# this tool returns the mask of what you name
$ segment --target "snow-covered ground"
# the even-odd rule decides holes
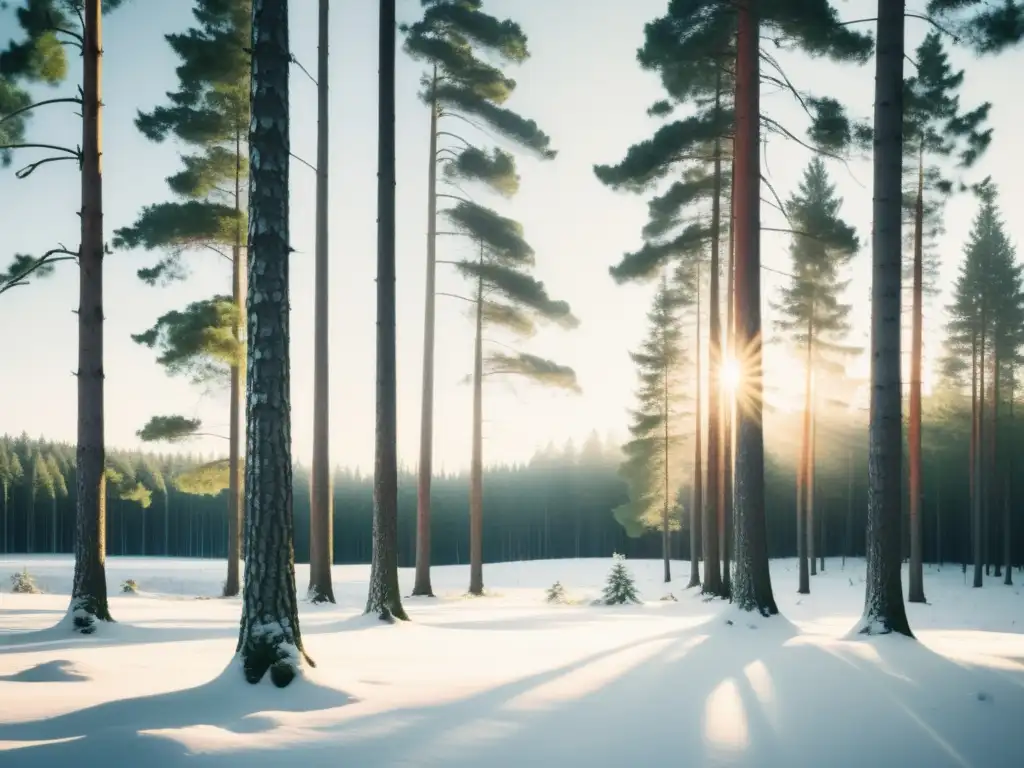
[[[340,565],[333,570],[338,606],[302,606],[301,625],[306,649],[319,666],[287,689],[247,685],[232,660],[238,628],[240,601],[216,598],[223,580],[224,562],[111,557],[106,568],[116,623],[89,639],[51,630],[66,610],[73,569],[71,558],[13,556],[0,560],[0,766],[162,767],[167,766],[432,766],[485,768],[539,766],[732,766],[842,768],[1021,768],[1024,756],[1024,594],[993,579],[980,591],[965,586],[959,567],[926,568],[927,605],[908,606],[920,643],[892,637],[853,641],[842,639],[859,618],[863,597],[864,561],[829,561],[827,572],[812,579],[812,595],[798,596],[793,561],[772,562],[775,593],[786,619],[726,624],[727,605],[706,602],[684,589],[688,567],[674,562],[673,602],[660,600],[670,589],[660,581],[660,561],[629,561],[646,604],[613,608],[586,605],[599,594],[611,561],[593,560],[497,564],[484,567],[489,597],[466,599],[467,567],[434,568],[435,599],[407,599],[412,622],[391,627],[361,616],[369,567]],[[47,594],[10,594],[10,574],[26,566]],[[546,605],[543,591],[559,579],[580,605]],[[140,594],[121,595],[117,587],[128,577],[138,582]],[[307,567],[298,566],[299,590],[308,584]],[[411,589],[412,571],[401,571],[403,589]]]

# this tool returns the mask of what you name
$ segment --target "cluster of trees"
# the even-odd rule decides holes
[[[957,162],[966,168],[985,145],[984,110],[962,114],[948,83],[903,78],[906,3],[879,0],[875,38],[841,22],[829,1],[671,0],[665,15],[648,25],[639,63],[660,75],[667,96],[649,111],[664,123],[650,140],[633,147],[621,163],[594,169],[603,184],[643,192],[670,175],[678,180],[652,199],[644,246],[611,270],[620,282],[665,274],[655,314],[670,315],[699,293],[705,251],[709,311],[705,483],[691,507],[691,531],[700,519],[704,590],[767,616],[777,613],[768,572],[760,298],[761,130],[795,135],[760,108],[760,84],[766,80],[787,88],[813,117],[810,141],[834,155],[870,139],[874,153],[871,422],[867,530],[868,577],[863,630],[909,633],[900,580],[900,525],[903,472],[900,299],[906,153],[913,147],[918,168],[913,269],[915,303],[923,294],[926,156],[951,154],[950,135],[967,143]],[[232,291],[169,314],[136,340],[156,349],[170,373],[229,377],[232,385],[227,590],[237,589],[240,520],[246,532],[243,614],[238,647],[247,679],[288,685],[304,659],[296,603],[289,394],[289,72],[295,61],[288,44],[288,0],[195,0],[195,27],[167,38],[181,62],[169,105],[138,114],[137,127],[156,142],[172,135],[189,147],[181,172],[167,179],[175,201],[145,209],[135,225],[119,230],[112,245],[159,250],[163,259],[139,275],[149,283],[181,276],[183,253],[205,249],[232,262]],[[48,149],[58,153],[20,169],[21,177],[52,161],[72,158],[81,166],[81,241],[76,251],[60,246],[38,257],[17,257],[0,290],[21,286],[62,259],[77,261],[80,274],[75,574],[70,615],[77,630],[88,633],[109,619],[104,567],[105,486],[112,481],[104,444],[102,265],[109,246],[103,241],[101,97],[102,13],[117,10],[123,0],[25,0],[14,5],[23,35],[0,54],[0,160],[17,150]],[[469,181],[505,197],[515,192],[518,180],[512,153],[484,148],[438,126],[449,115],[497,133],[520,149],[554,159],[549,139],[534,123],[503,106],[516,86],[501,67],[527,58],[527,39],[518,24],[483,13],[481,0],[422,0],[422,19],[404,29],[407,51],[429,66],[423,89],[431,124],[423,431],[418,506],[418,592],[429,595],[430,466],[434,277],[436,259],[438,181]],[[456,203],[444,213],[456,235],[468,238],[475,253],[452,264],[468,279],[476,324],[470,505],[470,592],[483,592],[482,384],[486,374],[512,374],[571,389],[577,386],[572,370],[513,347],[485,355],[483,331],[486,322],[525,338],[537,320],[576,325],[568,304],[552,299],[532,274],[533,254],[518,223],[465,196],[444,195]],[[406,618],[398,592],[398,482],[395,387],[395,1],[380,0],[376,443],[370,589],[366,609],[386,619]],[[839,219],[823,170],[817,165],[784,210],[795,237],[817,240],[821,246],[794,245],[794,286],[785,299],[789,328],[813,365],[843,324],[843,309],[819,291],[837,287],[836,269],[852,250],[852,234]],[[1012,370],[1017,351],[974,272],[964,272],[967,318],[955,327],[972,342],[974,542],[981,547],[980,511],[1007,497],[998,493],[997,436],[985,444],[985,365],[993,363],[992,423],[999,423],[1001,371]],[[682,337],[678,324],[653,339],[635,359],[645,369],[640,411],[661,407],[660,420],[638,412],[630,454],[654,456],[656,439],[665,453],[659,469],[630,467],[633,486],[620,520],[644,521],[660,503],[664,550],[668,556],[672,383],[655,359]],[[777,44],[859,64],[876,52],[874,126],[854,125],[837,99],[801,94],[762,43],[764,29]],[[977,51],[992,52],[1019,41],[1023,8],[1014,0],[992,7],[981,0],[929,0],[928,14],[954,16]],[[320,84],[321,129],[318,156],[317,391],[326,399],[326,76]],[[82,140],[75,148],[34,144],[25,139],[31,109],[63,101],[81,106]],[[329,579],[331,520],[326,438],[320,431],[315,447],[314,574]],[[800,532],[812,531],[814,403],[809,385],[799,483]],[[35,83],[60,83],[67,75],[67,46],[82,51],[83,75],[79,96],[32,103],[28,91]],[[163,416],[140,430],[144,436],[179,440],[202,429],[180,416]],[[920,396],[911,389],[911,461],[920,499]],[[732,358],[742,371],[735,398],[722,397],[723,370]],[[320,73],[326,74],[328,0],[320,0]],[[920,570],[920,503],[911,503],[910,541]],[[242,372],[246,373],[245,459],[242,463]],[[720,307],[723,260],[728,264],[725,322]],[[815,234],[795,228],[798,217],[823,228]],[[314,598],[331,599],[330,585],[319,583]],[[687,289],[668,289],[669,275]]]
[[[809,592],[815,559],[819,422],[844,401],[824,394],[842,386],[849,357],[861,352],[850,343],[843,271],[861,247],[856,231],[845,222],[824,161],[873,149],[874,189],[870,410],[869,576],[862,631],[911,633],[903,602],[900,571],[901,537],[910,549],[909,601],[924,602],[922,413],[923,304],[934,286],[942,205],[952,193],[973,190],[982,203],[951,312],[946,400],[971,386],[970,476],[975,585],[981,587],[993,507],[1002,509],[1000,532],[1007,581],[1012,550],[1010,478],[1006,471],[1003,409],[1012,412],[1014,372],[1021,345],[1020,269],[996,215],[992,181],[969,179],[969,171],[991,142],[987,103],[967,108],[960,102],[964,73],[952,70],[942,35],[989,54],[1019,41],[1023,8],[1012,1],[995,8],[969,0],[931,0],[924,14],[908,11],[904,2],[879,2],[877,18],[844,23],[829,2],[721,3],[710,0],[672,0],[663,15],[648,24],[636,60],[659,77],[666,96],[647,110],[660,126],[615,164],[594,166],[597,179],[612,189],[651,195],[642,246],[610,269],[616,282],[660,280],[649,317],[650,334],[633,357],[640,381],[622,473],[629,485],[629,500],[615,512],[627,530],[661,529],[667,582],[672,529],[690,529],[692,585],[768,616],[776,612],[766,562],[765,424],[770,420],[770,397],[761,378],[764,334],[780,331],[805,361],[804,404],[796,472],[796,528],[800,592]],[[814,57],[860,65],[876,54],[874,124],[859,123],[835,97],[804,92],[764,44],[764,38]],[[797,192],[784,202],[761,173],[758,151],[762,129],[816,151]],[[790,233],[792,273],[779,301],[777,329],[762,327],[759,234],[765,229]],[[770,114],[759,101],[760,83],[771,83],[797,100],[811,120],[804,140]],[[911,283],[909,440],[903,438],[901,286],[905,272]],[[934,25],[912,57],[904,53],[907,15]],[[785,228],[761,226],[762,193],[785,220]],[[878,24],[875,39],[856,30],[866,21]],[[991,394],[986,412],[985,368],[990,365]],[[908,452],[909,488],[904,488],[904,447]],[[702,340],[702,304],[708,326]],[[914,67],[904,76],[905,57]]]

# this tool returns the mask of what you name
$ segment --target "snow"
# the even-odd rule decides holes
[[[300,619],[305,649],[317,663],[285,689],[247,685],[235,657],[241,601],[217,598],[225,568],[223,561],[110,557],[106,567],[115,622],[84,638],[57,624],[67,612],[74,563],[69,557],[9,556],[0,560],[0,763],[3,767],[72,765],[189,766],[488,766],[647,766],[652,765],[863,768],[896,766],[1019,768],[1024,750],[1024,594],[991,578],[981,591],[965,586],[959,567],[925,568],[927,605],[907,605],[918,642],[894,636],[843,640],[862,615],[864,563],[830,561],[826,572],[811,578],[811,595],[798,595],[795,562],[772,561],[772,577],[782,617],[762,619],[685,590],[687,563],[673,562],[674,583],[661,582],[661,561],[627,561],[641,593],[642,605],[594,606],[611,565],[611,559],[494,564],[484,567],[488,596],[467,599],[468,567],[434,568],[432,576],[437,599],[409,598],[404,603],[414,621],[387,625],[363,615],[369,566],[334,567],[335,605],[302,604]],[[45,594],[10,594],[10,575],[26,566]],[[546,604],[545,592],[558,579],[565,587],[569,604]],[[127,578],[138,581],[139,593],[123,595],[118,586]],[[412,589],[412,569],[400,571],[403,592]],[[296,586],[304,592],[309,570],[299,565]],[[671,591],[679,602],[660,599]]]

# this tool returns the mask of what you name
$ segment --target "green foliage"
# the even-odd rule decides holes
[[[11,574],[12,592],[20,594],[40,594],[42,591],[36,583],[34,578],[28,572],[24,567],[22,572]]]
[[[199,419],[191,419],[178,415],[168,415],[166,416],[153,416],[142,429],[137,432],[138,437],[145,442],[180,442],[195,437],[203,425]],[[156,490],[161,491],[162,477],[159,481],[155,475],[150,486]]]
[[[684,462],[681,454],[683,437],[679,432],[683,394],[682,376],[688,363],[683,336],[682,312],[692,307],[694,296],[689,290],[663,277],[648,316],[648,334],[640,349],[630,355],[637,370],[639,385],[636,395],[636,407],[631,411],[630,440],[623,447],[624,459],[619,470],[628,487],[629,501],[613,510],[613,515],[630,536],[636,537],[649,529],[661,528],[663,512],[668,508],[671,529],[679,526],[680,510],[676,501],[681,484],[681,472]]]
[[[1002,0],[996,3],[985,0],[928,0],[927,14],[937,16],[944,21],[950,19],[956,22],[956,30],[979,53],[996,53],[1019,43],[1024,36],[1024,4],[1018,0]]]
[[[485,286],[505,298],[511,305],[501,305],[488,298],[488,305],[492,306],[492,311],[499,307],[513,311],[518,310],[530,310],[538,317],[555,322],[565,328],[571,329],[578,326],[578,321],[572,314],[569,306],[566,302],[553,300],[549,297],[543,283],[516,268],[493,262],[477,262],[463,261],[458,263],[458,268],[469,277],[482,280]]]
[[[546,602],[553,604],[563,604],[567,602],[567,598],[565,589],[560,581],[556,581],[551,587],[546,590]]]
[[[28,107],[31,102],[29,95],[26,91],[18,87],[11,78],[0,75],[0,147],[24,142],[27,123],[28,113],[10,117],[14,112]],[[0,167],[8,167],[12,160],[12,151],[8,149],[0,149]]]
[[[474,240],[483,243],[491,257],[507,264],[530,266],[534,264],[534,251],[524,239],[522,225],[515,221],[501,216],[492,210],[470,202],[461,202],[444,212],[457,230],[465,234]]]
[[[855,229],[840,218],[841,199],[836,196],[834,187],[820,158],[815,158],[806,169],[798,190],[787,202],[787,212],[795,232],[792,236],[790,248],[792,280],[781,292],[781,301],[778,307],[784,318],[778,323],[782,330],[789,333],[794,343],[805,347],[812,332],[816,365],[820,362],[819,355],[824,352],[853,354],[856,350],[843,345],[850,330],[849,320],[850,306],[841,302],[840,297],[848,282],[840,279],[840,270],[847,266],[858,251],[859,244]]]
[[[176,489],[182,492],[195,495],[216,496],[229,487],[229,461],[224,459],[202,464],[175,475],[172,479],[172,483]]]
[[[602,594],[601,602],[606,605],[635,604],[641,603],[632,574],[626,567],[624,555],[615,553],[613,557],[613,566],[608,576],[607,582]]]
[[[5,272],[0,272],[0,292],[18,285],[23,285],[27,283],[26,276],[30,275],[34,278],[43,278],[51,276],[54,272],[55,264],[50,261],[24,254],[16,254]]]
[[[966,386],[970,384],[972,350],[975,340],[985,339],[987,350],[995,349],[1001,360],[1015,360],[1024,338],[1024,288],[1022,284],[1022,266],[1016,262],[1016,253],[1008,237],[997,204],[997,189],[987,178],[979,187],[978,195],[980,204],[964,249],[964,256],[954,288],[947,327],[947,354],[959,362],[947,361],[943,368],[947,376],[954,378],[957,386]]]
[[[138,591],[138,585],[136,581],[132,579],[125,579],[121,584],[121,589],[122,593],[129,594],[136,594]]]
[[[107,454],[105,473],[108,495],[126,501],[135,501],[144,509],[151,505],[151,491],[138,481],[133,463],[129,458],[119,454]]]
[[[496,352],[487,355],[485,375],[517,375],[538,384],[549,387],[565,389],[575,393],[581,392],[574,370],[570,367],[560,365],[552,361],[526,353],[509,354]]]
[[[445,164],[444,171],[447,178],[454,181],[467,180],[483,183],[493,191],[505,197],[511,197],[518,192],[520,180],[513,156],[496,147],[490,156],[484,151],[474,147],[468,147]]]
[[[235,338],[234,330],[239,320],[239,310],[228,296],[216,296],[210,299],[191,303],[182,311],[173,311],[161,316],[149,330],[132,336],[133,341],[158,351],[158,363],[166,368],[170,375],[186,375],[196,384],[225,381],[231,365],[240,363],[244,355],[243,345]]]

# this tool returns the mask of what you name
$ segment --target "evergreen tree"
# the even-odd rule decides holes
[[[449,196],[438,193],[438,169],[444,169],[441,181],[456,185],[463,181],[480,183],[499,195],[510,196],[518,190],[519,181],[513,155],[499,148],[488,151],[458,135],[448,123],[452,117],[464,125],[483,126],[536,157],[554,159],[549,139],[533,122],[504,107],[517,84],[503,73],[498,64],[520,64],[529,57],[527,38],[516,22],[498,19],[482,11],[482,0],[421,0],[425,10],[422,19],[401,29],[406,33],[405,50],[416,60],[425,62],[432,68],[423,80],[423,98],[430,110],[430,144],[428,174],[428,214],[427,261],[417,527],[417,565],[413,595],[431,595],[430,574],[430,510],[432,470],[437,225],[438,198]],[[487,62],[481,56],[492,56],[496,63]]]
[[[978,188],[980,205],[964,250],[964,259],[954,289],[953,302],[949,308],[947,351],[961,359],[971,358],[970,366],[959,366],[958,374],[970,373],[972,422],[970,455],[971,499],[971,526],[974,568],[973,585],[980,588],[983,583],[983,563],[987,563],[985,525],[990,505],[986,503],[993,490],[999,491],[1001,478],[997,477],[994,452],[998,413],[1000,380],[1017,364],[1024,318],[1024,290],[1022,286],[1022,267],[1016,263],[1016,254],[1007,236],[997,205],[997,194],[994,186],[987,178]],[[991,449],[986,452],[985,401],[986,395],[985,376],[989,358],[993,374],[992,391]],[[1008,517],[1004,515],[1004,530],[1009,526]]]
[[[378,171],[377,315],[375,460],[371,571],[365,613],[375,613],[384,621],[408,620],[401,602],[398,578],[398,491],[397,434],[395,250],[396,246],[395,76],[396,58],[396,19],[395,0],[380,0],[379,9]]]
[[[51,536],[50,547],[50,553],[57,553],[60,539],[58,508],[58,501],[67,498],[69,494],[64,474],[58,460],[53,453],[49,453],[46,458],[47,464],[47,469],[51,482],[52,491],[51,496],[51,509],[50,532]]]
[[[954,190],[954,184],[932,158],[953,158],[957,170],[969,168],[990,144],[991,130],[983,127],[991,105],[987,103],[965,114],[960,109],[958,92],[963,82],[964,72],[952,70],[939,33],[932,30],[916,50],[916,68],[905,89],[904,120],[905,150],[916,182],[903,200],[912,222],[912,317],[909,425],[910,560],[908,594],[909,602],[925,602],[923,586],[923,554],[921,452],[921,374],[923,355],[923,308],[926,278],[934,282],[937,265],[933,249],[927,249],[930,260],[926,263],[926,240],[931,241],[939,228],[943,198]]]
[[[73,102],[81,106],[82,136],[77,148],[21,143],[0,145],[0,154],[16,149],[49,149],[61,154],[31,163],[17,173],[23,178],[45,163],[73,158],[79,162],[81,189],[81,240],[77,252],[61,247],[52,249],[38,259],[38,263],[76,258],[80,269],[80,301],[78,311],[79,353],[77,377],[78,397],[76,564],[69,615],[76,630],[86,635],[95,631],[96,620],[111,621],[107,600],[102,535],[105,523],[104,489],[103,310],[103,259],[107,248],[103,236],[102,176],[101,171],[102,137],[101,102],[102,14],[122,6],[123,0],[29,0],[16,12],[24,39],[12,42],[0,55],[0,77],[17,85],[36,82],[59,83],[66,79],[67,65],[64,45],[80,47],[83,63],[80,97],[47,100],[30,105],[27,109],[60,102]]]
[[[618,554],[613,554],[613,564],[603,591],[601,602],[607,605],[636,604],[641,603],[632,574],[625,566],[625,556]]]
[[[562,604],[566,602],[566,595],[564,586],[557,580],[546,592],[546,601],[549,603],[558,604]]]
[[[269,671],[272,684],[284,688],[296,677],[303,660],[314,665],[302,648],[294,572],[294,531],[290,417],[289,236],[289,72],[290,58],[287,0],[256,0],[252,7],[251,36],[251,121],[248,138],[250,175],[248,248],[249,258],[247,309],[248,325],[246,423],[247,451],[245,493],[246,542],[242,616],[237,650],[248,682],[255,684]]]
[[[670,582],[670,528],[678,527],[676,501],[680,484],[679,473],[681,464],[680,445],[682,438],[679,433],[681,389],[680,375],[685,364],[681,311],[692,299],[679,286],[671,284],[664,274],[648,316],[649,333],[639,351],[630,354],[637,369],[640,384],[636,394],[637,406],[632,412],[631,440],[622,447],[626,457],[620,470],[629,488],[629,501],[612,512],[616,518],[634,537],[647,528],[660,528],[662,533],[662,552],[665,582]]]
[[[566,302],[551,299],[542,283],[528,273],[535,263],[534,252],[524,239],[522,225],[479,205],[464,200],[445,212],[455,229],[475,241],[479,250],[477,258],[460,260],[455,264],[460,273],[475,285],[470,300],[474,305],[475,327],[473,386],[473,424],[470,502],[470,594],[483,594],[483,510],[483,467],[482,436],[483,414],[483,380],[485,376],[513,375],[541,385],[573,391],[579,390],[574,371],[570,368],[526,352],[520,352],[504,345],[509,351],[491,352],[485,357],[483,350],[485,325],[503,329],[519,337],[532,335],[538,320],[556,323],[567,330],[579,325]]]
[[[311,474],[310,580],[307,594],[314,603],[335,602],[331,574],[333,559],[333,512],[329,450],[330,417],[329,400],[329,302],[328,213],[329,133],[329,0],[319,0],[318,29],[318,72],[317,76],[318,114],[315,259],[316,265],[314,297],[315,312],[314,349],[313,458]]]
[[[6,555],[10,550],[9,527],[11,488],[16,484],[21,482],[23,471],[22,465],[17,453],[9,449],[6,443],[0,443],[0,491],[2,491],[3,511],[2,527],[3,551]]]
[[[937,16],[944,21],[944,17],[952,17],[957,23],[957,31],[979,53],[996,53],[1019,43],[1024,36],[1024,4],[1019,0],[1005,0],[995,3],[984,0],[929,0],[927,7],[927,14]]]
[[[116,247],[163,251],[165,255],[154,266],[138,270],[138,276],[149,285],[184,279],[187,274],[182,259],[188,252],[210,252],[232,264],[232,296],[220,296],[190,305],[186,312],[165,314],[153,329],[132,338],[151,347],[161,328],[163,360],[169,355],[183,363],[202,365],[211,357],[228,363],[230,380],[229,459],[230,463],[229,540],[235,544],[229,553],[225,596],[236,595],[239,588],[242,429],[240,420],[244,389],[244,328],[243,281],[246,268],[244,191],[247,181],[246,136],[250,120],[248,42],[251,30],[252,0],[198,0],[192,12],[197,25],[183,33],[171,33],[164,37],[182,64],[177,68],[178,89],[168,94],[170,104],[139,113],[135,125],[150,141],[161,142],[172,136],[196,151],[182,155],[183,170],[167,178],[168,185],[179,200],[145,207],[134,225],[117,230],[114,241]]]
[[[806,361],[804,414],[798,475],[797,520],[800,594],[809,594],[808,561],[814,562],[813,543],[814,539],[813,494],[815,469],[812,454],[813,428],[816,417],[815,379],[818,372],[836,370],[840,363],[836,357],[857,351],[843,344],[850,329],[848,319],[850,306],[840,301],[840,295],[847,283],[841,279],[840,270],[849,263],[859,246],[855,231],[840,218],[841,199],[837,197],[822,160],[816,157],[805,170],[797,192],[787,201],[787,213],[796,233],[792,237],[790,249],[792,281],[783,291],[779,309],[784,318],[779,326],[803,352]]]

